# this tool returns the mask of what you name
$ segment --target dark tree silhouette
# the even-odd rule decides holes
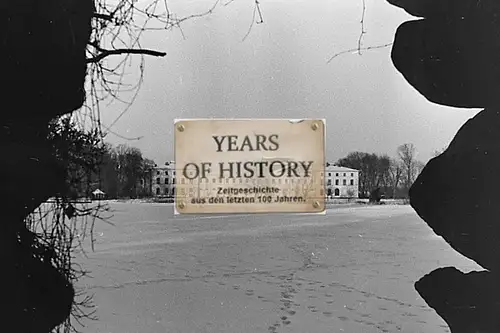
[[[498,299],[500,295],[498,285],[500,274],[498,207],[499,195],[498,191],[500,160],[499,148],[500,106],[498,91],[500,85],[498,59],[500,45],[498,41],[500,5],[498,1],[454,0],[433,1],[429,0],[387,0],[392,4],[419,18],[405,22],[397,29],[391,56],[394,65],[411,85],[431,102],[454,107],[469,108],[485,108],[462,126],[450,144],[443,153],[429,161],[410,188],[410,203],[422,219],[455,250],[481,265],[485,271],[464,273],[452,267],[439,268],[424,276],[415,284],[415,288],[425,300],[448,324],[452,332],[500,332],[500,327]]]
[[[142,74],[144,56],[165,56],[163,50],[146,50],[140,46],[142,33],[156,29],[168,30],[180,27],[183,21],[210,14],[220,2],[214,2],[206,12],[180,18],[170,11],[167,2],[156,0],[140,2],[129,0],[51,0],[43,1],[3,1],[0,12],[1,30],[0,62],[3,66],[2,77],[8,84],[0,92],[5,110],[0,118],[0,143],[4,157],[0,172],[3,189],[1,198],[4,224],[0,236],[0,257],[3,273],[0,280],[6,291],[5,299],[9,300],[9,306],[4,310],[2,327],[14,328],[20,332],[72,331],[72,321],[93,315],[88,297],[74,288],[74,283],[85,271],[73,263],[73,252],[88,235],[91,244],[93,239],[92,229],[96,218],[105,219],[105,207],[98,205],[87,205],[75,202],[78,193],[87,193],[102,145],[104,134],[113,133],[111,126],[103,128],[100,119],[100,104],[108,98],[119,99],[122,88],[131,89],[122,79],[123,70],[131,56],[140,58],[139,66]]]

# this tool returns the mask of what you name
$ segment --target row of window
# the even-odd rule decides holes
[[[160,176],[161,175],[161,171],[157,170],[156,173],[157,176]],[[166,176],[169,176],[169,172],[168,170],[164,172]],[[172,175],[176,176],[175,175],[175,171],[173,170],[172,170]]]
[[[331,171],[330,173],[329,171],[328,176],[330,176],[331,178],[332,174]],[[338,177],[339,177],[339,173],[335,173],[335,176]],[[350,176],[353,177],[354,177],[354,173],[350,173]],[[343,177],[346,177],[346,173],[343,173]]]
[[[354,179],[350,179],[349,183],[350,187],[354,185]],[[161,184],[161,180],[162,179],[158,178],[156,180],[156,184],[160,185]],[[344,179],[342,181],[342,185],[346,186],[347,185],[347,181],[348,180]],[[169,183],[169,179],[167,178],[166,177],[164,184],[168,185]],[[340,185],[339,183],[339,179],[335,179],[335,185]],[[327,185],[332,185],[332,181],[330,178],[327,183]],[[175,178],[172,179],[172,184],[176,184]],[[289,179],[285,179],[285,183],[287,184],[290,182]],[[276,180],[277,179],[273,179],[271,183],[276,184]],[[279,184],[281,184],[281,179],[278,179],[277,182]],[[239,182],[240,183],[244,182],[243,181],[240,177]],[[212,183],[216,183],[216,179],[214,178]],[[249,183],[250,179],[246,179],[246,183]],[[181,181],[181,183],[184,183],[184,177]],[[229,179],[226,179],[226,183],[229,183]],[[235,179],[232,179],[232,182],[235,183]],[[190,180],[190,184],[194,183],[192,182],[194,181]],[[291,183],[294,183],[293,179]],[[300,183],[300,179],[299,181],[296,183]],[[206,178],[205,181],[206,183]],[[305,179],[304,182],[306,181]]]
[[[354,184],[354,179],[350,179],[350,186],[353,186]],[[342,185],[346,186],[347,184],[347,180],[345,179],[343,179],[343,183]],[[332,181],[330,178],[327,183],[327,185],[332,185]],[[335,181],[335,185],[339,185],[339,179],[336,179]]]
[[[341,195],[340,189],[338,188],[333,189],[335,190],[329,189],[327,191],[327,196],[330,197],[340,197]],[[353,194],[348,194],[348,198],[350,195],[351,197],[357,195],[356,193],[351,193]]]
[[[159,178],[156,178],[156,184],[160,185],[161,183],[161,178],[157,177]],[[164,184],[169,184],[169,178],[165,178]],[[175,184],[176,183],[175,178],[172,179],[172,184]]]
[[[175,188],[169,189],[170,188],[166,188],[165,187],[163,195],[164,194],[165,195],[172,195],[172,197],[175,193]],[[160,195],[162,194],[161,192],[161,188],[157,187],[155,191],[156,195]]]
[[[297,182],[294,180],[285,179],[286,184],[290,183],[300,183],[302,179],[298,179]],[[226,184],[232,182],[232,183],[236,183],[236,179],[232,179],[232,180],[226,178],[225,181]],[[273,179],[272,182],[274,184],[278,183],[279,184],[283,183],[281,179]],[[157,185],[161,185],[161,178],[156,178],[156,183]],[[165,178],[164,183],[164,184],[168,185],[169,183],[169,178]],[[172,184],[176,184],[176,179],[172,177]],[[185,184],[185,178],[181,178],[181,184]],[[217,180],[216,178],[213,178],[211,182],[215,184]],[[202,179],[202,183],[207,183],[207,179]],[[239,183],[243,183],[243,179],[239,178]],[[219,179],[219,184],[225,182],[221,179]],[[250,183],[251,181],[250,179],[246,179],[246,183]],[[308,180],[304,179],[303,178],[303,183],[309,182]],[[194,180],[189,180],[189,183],[192,184]],[[352,179],[351,182],[353,181]]]

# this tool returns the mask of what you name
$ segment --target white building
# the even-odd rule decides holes
[[[325,182],[326,196],[334,198],[358,198],[359,194],[359,170],[338,166],[328,163],[327,163],[325,167]]]
[[[327,197],[338,198],[358,198],[359,192],[359,170],[344,167],[336,166],[330,163],[326,163],[325,170],[325,194]],[[152,194],[155,196],[164,196],[173,197],[176,190],[176,177],[175,162],[171,161],[162,166],[155,168],[152,174]],[[272,180],[277,181],[281,182],[281,180]]]
[[[155,196],[166,196],[170,197],[174,195],[175,191],[176,175],[175,162],[166,162],[164,166],[159,167],[155,167],[152,176],[152,194]]]

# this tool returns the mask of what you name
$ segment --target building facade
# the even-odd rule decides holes
[[[325,182],[325,195],[329,198],[358,198],[359,194],[359,170],[337,166],[327,163],[325,167],[325,172],[324,176]],[[175,163],[171,161],[162,166],[154,168],[151,178],[151,188],[153,196],[160,197],[173,197],[175,193],[177,185]],[[290,191],[293,192],[300,189],[290,188]],[[281,180],[273,180],[273,184],[275,181],[281,183]],[[236,180],[232,179],[233,183]],[[283,180],[286,182],[289,180]]]
[[[153,196],[162,197],[172,197],[175,193],[176,177],[175,162],[167,162],[164,166],[156,167],[154,169],[151,176],[151,184],[152,192]]]
[[[327,198],[359,198],[359,170],[338,166],[328,163],[327,163],[325,167],[325,184],[326,194]]]

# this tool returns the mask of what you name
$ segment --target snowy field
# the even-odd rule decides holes
[[[174,216],[172,204],[112,203],[114,227],[100,222],[96,227],[96,250],[78,261],[93,275],[80,282],[94,298],[99,321],[85,321],[86,327],[77,327],[83,332],[120,333],[204,333],[277,332],[310,333],[343,332],[419,332],[440,333],[449,332],[445,323],[419,296],[413,286],[415,281],[438,267],[455,266],[464,271],[481,268],[453,251],[441,238],[434,235],[409,206],[396,205],[341,207],[330,209],[325,216],[311,215],[292,216],[270,215],[199,216]]]

